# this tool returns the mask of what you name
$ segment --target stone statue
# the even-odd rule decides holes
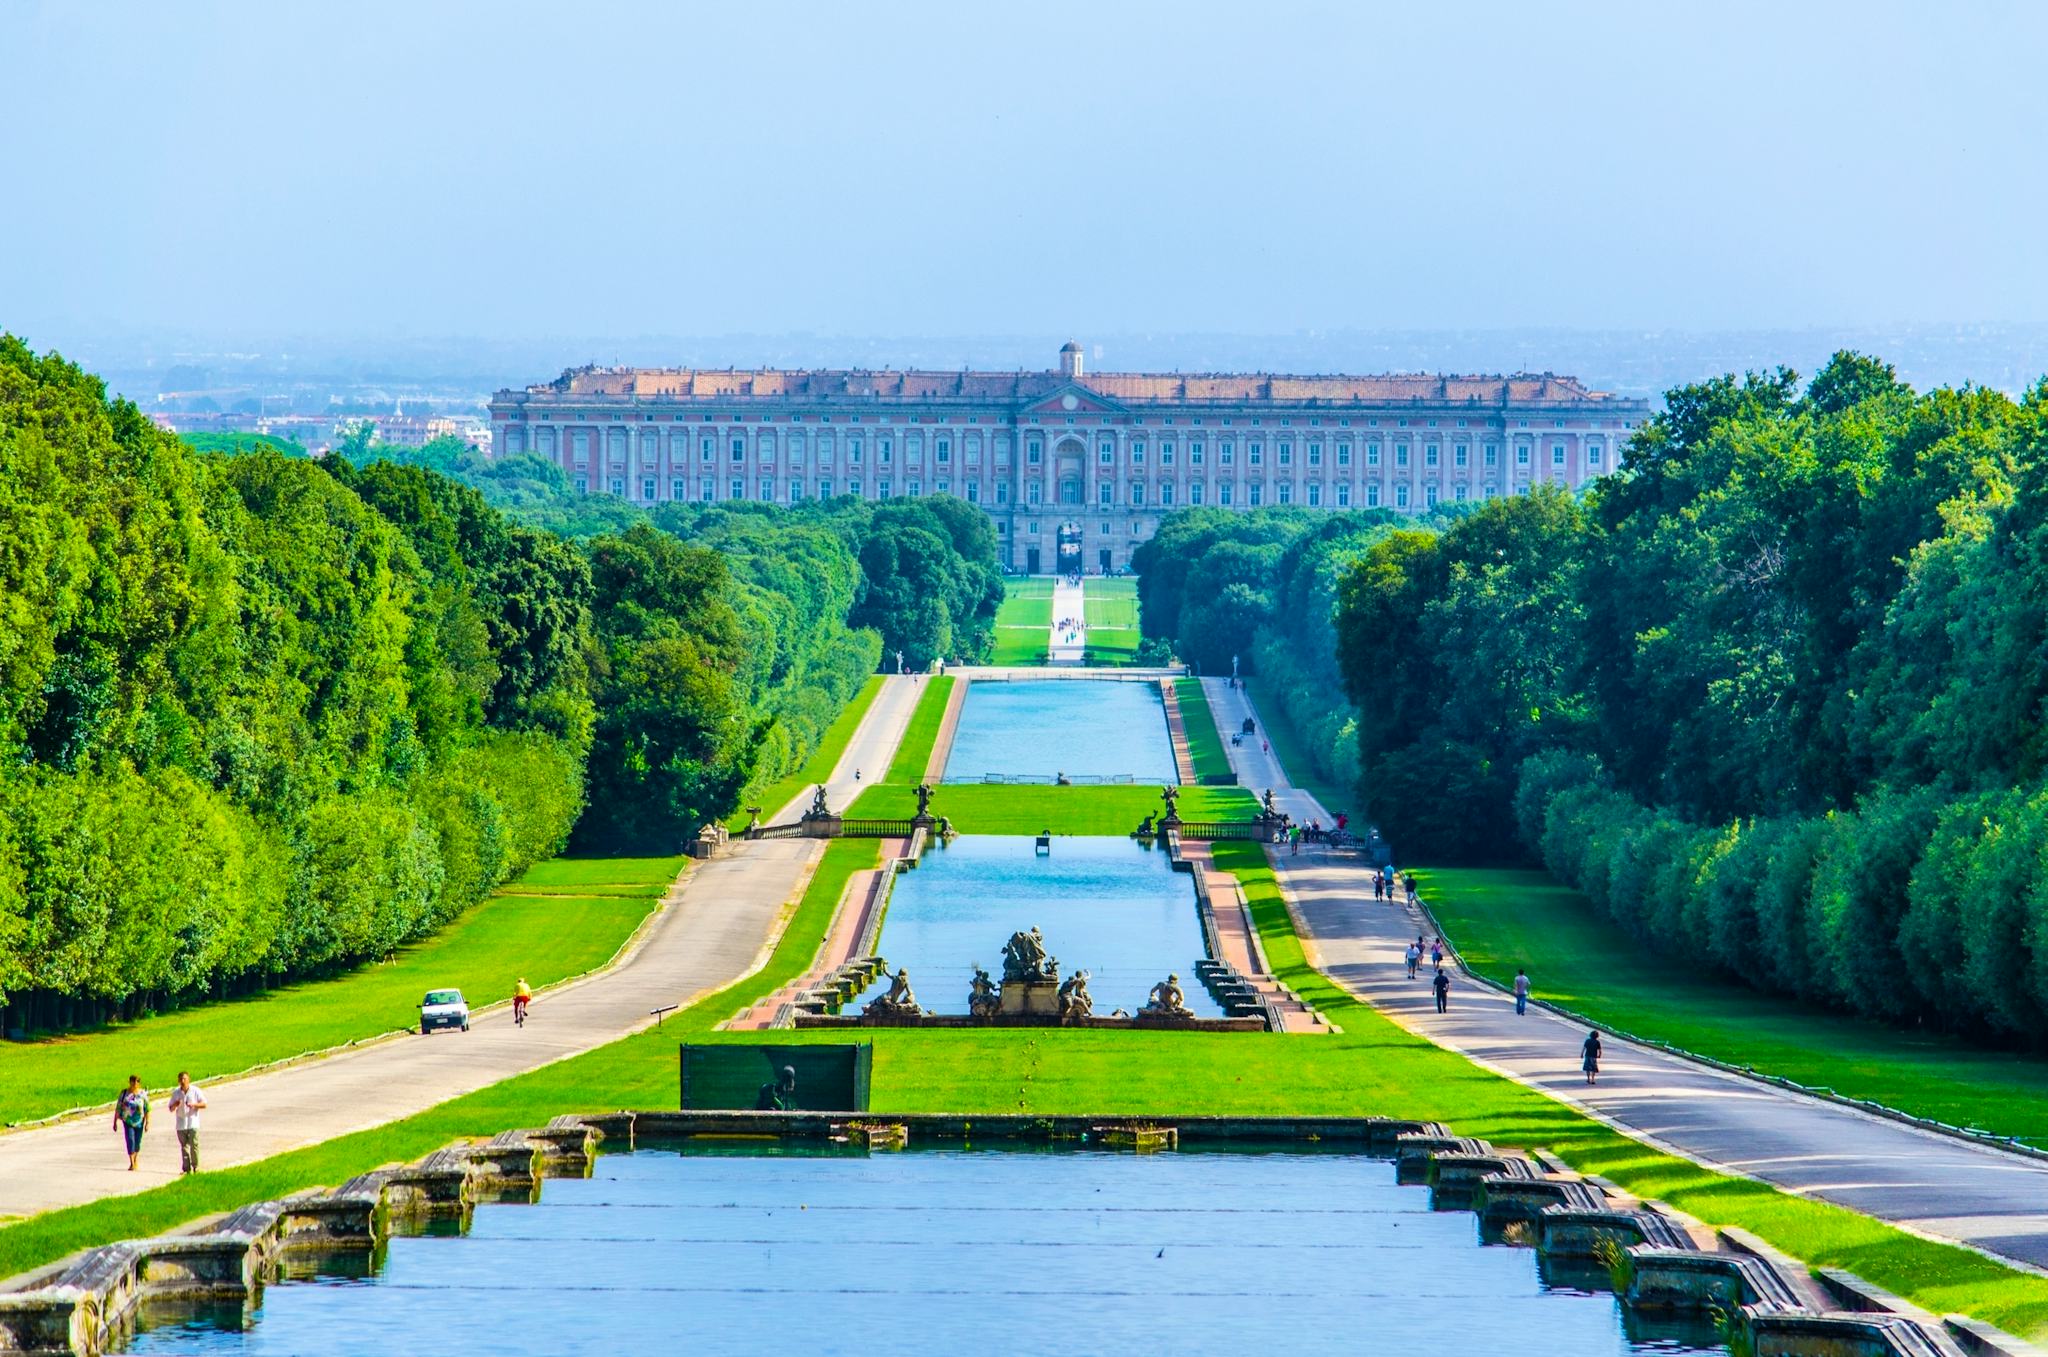
[[[1264,794],[1263,801],[1264,813],[1267,818],[1277,817],[1278,813],[1272,788],[1267,788]]]
[[[890,990],[870,1002],[864,1012],[864,1016],[905,1017],[921,1015],[923,1011],[917,1002],[908,981],[906,968],[899,968],[892,979]]]
[[[932,789],[929,784],[921,782],[915,789],[917,800],[917,818],[927,818],[929,814],[929,806],[932,795]]]
[[[1162,819],[1169,820],[1177,820],[1177,798],[1180,790],[1175,786],[1167,786],[1162,789],[1161,795],[1165,805],[1165,810]]]
[[[822,783],[816,787],[811,807],[806,818],[827,818],[830,814],[827,802],[827,789]]]
[[[1058,1012],[1062,1020],[1088,1018],[1092,1013],[1092,997],[1086,988],[1090,973],[1085,969],[1079,969],[1061,985],[1058,994],[1059,1003]]]
[[[757,1094],[756,1111],[788,1111],[797,1110],[796,1073],[792,1066],[783,1066],[776,1080],[761,1086]]]
[[[974,969],[968,1005],[970,1015],[977,1018],[991,1017],[998,1009],[1000,995],[988,972],[977,965]]]
[[[1150,838],[1155,836],[1154,823],[1154,813],[1148,813],[1141,821],[1135,832],[1135,837],[1144,838]]]
[[[1191,1016],[1191,1011],[1185,1006],[1183,990],[1179,984],[1177,974],[1170,974],[1166,980],[1153,986],[1149,995],[1149,1001],[1141,1012],[1147,1015],[1180,1017]]]
[[[1039,982],[1057,979],[1057,962],[1048,955],[1039,929],[1035,924],[1028,933],[1021,931],[1014,933],[1004,949],[1004,982]]]

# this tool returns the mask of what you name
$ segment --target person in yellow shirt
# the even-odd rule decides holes
[[[532,995],[532,991],[525,978],[521,977],[517,983],[513,999],[515,1024],[522,1027]]]

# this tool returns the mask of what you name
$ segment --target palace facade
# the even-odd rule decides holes
[[[494,456],[534,452],[560,465],[580,493],[609,493],[632,502],[756,500],[784,503],[849,494],[871,499],[948,493],[978,505],[994,519],[1007,565],[1026,572],[1122,569],[1165,514],[1184,505],[1244,509],[1271,505],[1423,511],[1439,503],[1489,499],[1550,482],[1575,487],[1616,467],[1625,441],[1653,407],[1550,374],[1329,376],[1085,373],[1080,346],[1068,343],[1053,370],[1033,372],[579,368],[549,383],[498,392],[489,406]]]

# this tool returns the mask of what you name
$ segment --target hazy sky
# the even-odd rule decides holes
[[[0,327],[40,335],[165,325],[218,334],[923,334],[1541,325],[1717,327],[2048,319],[2048,4],[1297,4],[765,4],[109,3],[48,2],[0,6]]]

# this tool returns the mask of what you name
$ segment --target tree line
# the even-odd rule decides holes
[[[0,1027],[68,1027],[267,985],[377,958],[447,922],[527,864],[573,845],[593,851],[673,852],[690,832],[797,765],[888,647],[913,664],[986,653],[1001,589],[986,519],[943,501],[825,505],[790,514],[762,506],[678,506],[657,516],[570,496],[547,465],[500,468],[444,447],[396,453],[360,438],[342,454],[312,460],[258,441],[200,451],[163,432],[78,367],[0,335]]]
[[[1554,490],[1488,503],[1452,522],[1405,527],[1372,544],[1341,578],[1335,617],[1338,660],[1357,720],[1363,803],[1404,854],[1441,862],[1534,856],[1652,946],[1685,953],[1751,984],[1887,1020],[2038,1041],[2048,1024],[2048,478],[2048,383],[2017,400],[1976,387],[1916,393],[1879,361],[1843,352],[1805,385],[1787,369],[1678,387],[1628,447],[1625,467],[1576,498]]]

